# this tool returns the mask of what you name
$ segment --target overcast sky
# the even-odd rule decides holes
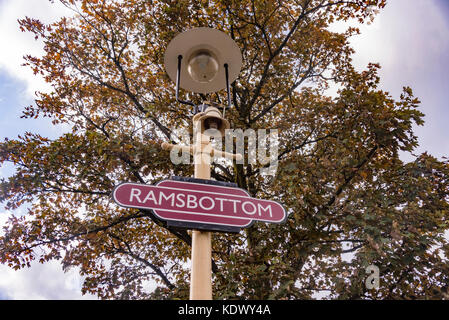
[[[357,53],[354,57],[354,64],[361,70],[370,62],[377,62],[381,64],[381,86],[395,98],[399,98],[403,86],[410,86],[422,102],[421,111],[426,114],[424,127],[418,127],[415,131],[419,138],[420,145],[416,152],[420,153],[426,151],[440,158],[449,155],[449,129],[448,131],[449,110],[447,106],[449,99],[449,0],[391,0],[372,25],[361,27],[362,34],[354,38],[352,42]],[[26,16],[36,17],[47,23],[53,21],[69,12],[56,2],[53,6],[46,0],[0,0],[0,38],[3,46],[0,52],[0,141],[6,137],[13,138],[26,131],[38,132],[43,135],[52,138],[59,136],[67,128],[54,128],[47,120],[25,120],[19,118],[23,107],[33,103],[34,92],[46,87],[42,80],[33,76],[30,70],[22,66],[22,55],[29,54],[39,55],[42,51],[41,43],[28,34],[19,31],[17,19]],[[64,274],[56,261],[42,265],[34,262],[31,268],[18,271],[14,271],[0,264],[0,299],[72,299],[93,298],[90,296],[82,296],[80,292],[82,281],[75,268]],[[14,171],[10,165],[0,167],[0,176],[7,177]],[[4,224],[9,213],[0,205],[0,227]],[[404,155],[403,160],[412,159]],[[23,214],[23,210],[14,214]]]

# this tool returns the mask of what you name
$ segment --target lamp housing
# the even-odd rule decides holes
[[[206,102],[201,106],[204,111],[197,113],[193,118],[193,122],[195,127],[193,132],[198,132],[205,133],[206,130],[211,129],[215,129],[220,132],[222,137],[225,137],[225,129],[230,129],[230,125],[229,121],[222,117],[222,115],[216,105],[209,102]]]
[[[239,48],[232,38],[223,32],[215,29],[202,27],[184,31],[173,38],[166,49],[164,60],[166,71],[171,80],[178,83],[181,88],[192,92],[205,94],[219,91],[227,87],[226,79],[231,83],[238,77],[242,64],[242,56]],[[176,79],[179,75],[180,79]]]

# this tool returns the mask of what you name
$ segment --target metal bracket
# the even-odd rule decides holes
[[[178,63],[176,81],[176,100],[180,103],[192,106],[194,107],[194,114],[198,113],[197,112],[197,105],[190,101],[181,100],[179,97],[180,80],[181,68],[181,63],[183,58],[182,55],[179,55],[178,58]]]
[[[230,88],[229,80],[229,76],[228,63],[224,64],[225,72],[226,84],[227,96],[227,100],[228,104],[227,107],[223,107],[223,119],[225,116],[225,110],[231,108]]]
[[[194,114],[198,113],[198,106],[194,103],[190,101],[182,100],[179,97],[180,84],[181,72],[182,55],[179,55],[178,58],[177,72],[176,79],[176,99],[179,103],[189,105],[194,107]],[[231,107],[231,97],[230,93],[229,74],[229,68],[227,62],[225,65],[224,63],[225,72],[225,76],[227,95],[227,106],[223,106],[223,112],[222,114],[224,118],[226,109],[230,109]]]

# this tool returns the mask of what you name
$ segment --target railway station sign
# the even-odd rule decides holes
[[[208,230],[212,231],[237,232],[242,228],[249,227],[255,220],[269,223],[281,223],[285,221],[287,215],[282,205],[275,201],[253,198],[245,190],[235,187],[231,187],[221,184],[202,183],[185,181],[169,180],[164,180],[154,185],[131,183],[122,183],[115,188],[112,195],[115,202],[120,206],[134,208],[151,209],[156,217],[167,222],[169,226]]]

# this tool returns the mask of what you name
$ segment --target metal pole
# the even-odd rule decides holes
[[[211,257],[211,232],[205,232],[197,230],[192,230],[192,237],[191,275],[190,298],[192,300],[212,300],[212,280],[211,276],[212,270]],[[201,129],[196,134],[196,147],[194,153],[194,178],[210,179],[210,168],[212,147],[210,143],[209,138],[201,133]]]
[[[212,300],[212,277],[211,232],[207,232],[196,230],[192,230],[192,243],[190,291],[190,300]],[[236,160],[241,160],[243,155],[229,153],[213,149],[210,141],[210,137],[202,133],[201,122],[197,120],[199,114],[193,118],[194,138],[195,136],[194,144],[189,146],[174,145],[166,142],[162,143],[162,148],[166,150],[181,150],[192,153],[194,157],[194,177],[202,179],[210,179],[211,175],[210,169],[212,156]]]

